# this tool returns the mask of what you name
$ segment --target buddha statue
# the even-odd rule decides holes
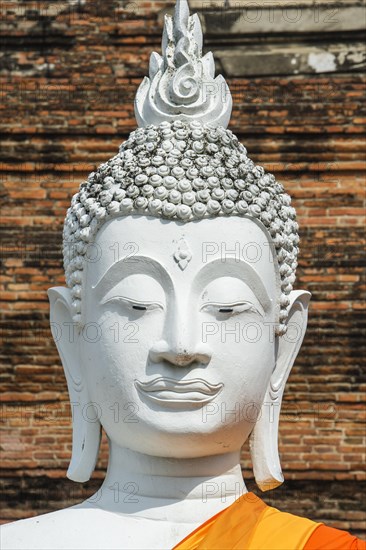
[[[96,464],[103,427],[109,442],[109,460],[105,480],[96,494],[82,503],[59,511],[5,525],[2,529],[1,549],[204,549],[218,548],[278,549],[361,548],[361,542],[349,534],[272,508],[246,489],[240,466],[241,447],[248,438],[256,482],[263,492],[283,483],[277,443],[281,402],[285,385],[305,334],[310,293],[294,289],[299,240],[296,213],[281,183],[248,158],[246,149],[228,128],[232,104],[229,90],[222,76],[215,78],[212,53],[202,56],[202,33],[198,17],[189,15],[187,0],[178,0],[174,17],[166,17],[161,56],[153,52],[150,62],[150,76],[143,81],[137,93],[135,109],[138,127],[122,145],[118,154],[89,176],[73,199],[64,225],[64,259],[67,287],[49,289],[52,326],[60,328],[54,338],[63,364],[72,407],[73,445],[68,477],[77,482],[89,481]]]

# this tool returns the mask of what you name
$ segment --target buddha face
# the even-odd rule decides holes
[[[95,242],[93,260],[86,265],[83,286],[83,317],[84,329],[79,340],[79,360],[90,398],[96,409],[100,421],[111,440],[117,444],[141,452],[159,456],[192,457],[237,451],[251,432],[261,410],[265,393],[276,362],[276,342],[274,330],[278,314],[277,306],[279,290],[277,267],[267,233],[254,219],[239,217],[206,219],[185,224],[156,218],[135,215],[112,219],[99,230]]]

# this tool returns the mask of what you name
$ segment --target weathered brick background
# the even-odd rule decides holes
[[[364,337],[363,207],[364,83],[364,53],[362,37],[366,8],[358,0],[285,2],[191,1],[191,7],[200,13],[206,34],[205,48],[214,51],[218,68],[227,79],[235,98],[231,127],[247,147],[252,158],[277,175],[291,193],[300,218],[302,243],[297,288],[307,288],[313,293],[308,334],[288,384],[282,416],[280,449],[287,483],[281,488],[264,496],[267,503],[363,535],[366,528],[362,488],[365,435],[363,420],[365,409],[365,385],[362,373],[365,354]],[[103,478],[107,455],[105,442],[93,481],[80,486],[65,479],[71,448],[70,411],[62,368],[50,334],[46,291],[49,287],[64,284],[60,250],[62,222],[70,200],[78,185],[98,164],[114,155],[135,124],[132,101],[137,87],[147,70],[150,51],[160,48],[163,9],[171,7],[172,2],[95,0],[42,2],[14,0],[1,2],[3,41],[1,84],[2,283],[2,434],[1,438],[3,499],[1,515],[2,522],[44,513],[74,504],[94,492]],[[246,448],[242,462],[250,488],[254,488]]]

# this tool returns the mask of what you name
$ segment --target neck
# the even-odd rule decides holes
[[[222,455],[185,459],[157,457],[139,453],[120,447],[109,441],[109,462],[105,480],[98,492],[90,501],[99,507],[117,513],[155,519],[162,519],[162,513],[167,521],[183,523],[200,523],[227,507],[247,491],[242,476],[240,464],[240,451]]]

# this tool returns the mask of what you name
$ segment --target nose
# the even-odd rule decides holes
[[[166,340],[160,340],[154,344],[150,350],[150,358],[152,362],[157,363],[165,361],[177,367],[187,367],[195,364],[206,365],[210,362],[212,354],[210,348],[205,344],[199,345],[192,347],[192,346],[177,344],[179,345],[171,345],[171,343]]]
[[[157,363],[164,361],[169,363],[177,367],[189,367],[195,364],[206,365],[210,362],[212,355],[210,346],[200,341],[199,336],[200,332],[198,328],[194,330],[191,317],[188,321],[177,315],[175,319],[171,319],[166,330],[166,337],[156,342],[150,349],[150,358],[152,362]]]

